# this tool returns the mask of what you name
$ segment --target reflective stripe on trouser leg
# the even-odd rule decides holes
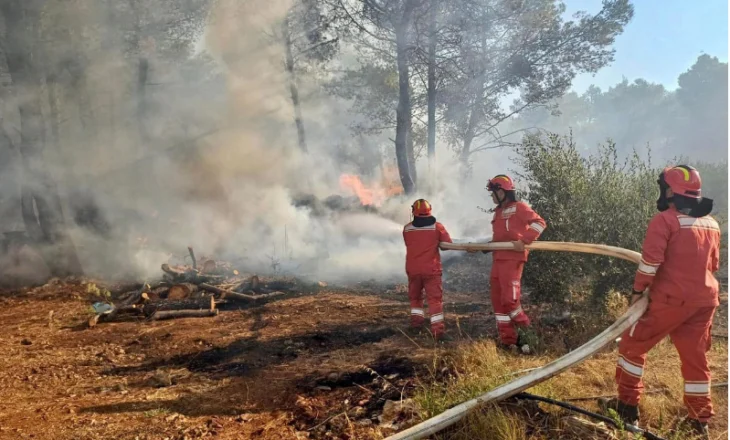
[[[624,354],[620,352],[616,367],[615,378],[618,386],[619,396],[619,400],[630,405],[638,405],[644,387],[642,379],[644,371],[644,363],[646,355],[628,357]]]
[[[444,332],[445,327],[443,309],[443,292],[441,274],[425,277],[424,278],[424,287],[428,304],[428,310],[430,317],[431,331],[435,337]]]
[[[684,402],[687,408],[690,418],[706,421],[710,419],[714,414],[711,396],[711,381],[684,381]]]
[[[711,348],[711,326],[715,308],[697,308],[683,324],[669,335],[679,354],[682,366],[681,368],[684,381],[684,402],[687,408],[689,417],[702,421],[708,421],[714,414],[711,393],[711,374],[707,354]]]
[[[424,322],[424,317],[425,315],[423,307],[423,277],[419,276],[409,276],[409,289],[410,311],[410,325],[413,327],[420,327]]]
[[[518,336],[514,324],[510,318],[508,314],[497,313],[495,316],[497,324],[497,327],[501,343],[508,345],[512,345],[517,343]]]

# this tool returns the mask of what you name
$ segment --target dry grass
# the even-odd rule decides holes
[[[515,372],[537,367],[549,362],[549,358],[540,356],[530,357],[511,354],[499,351],[493,341],[482,341],[462,346],[452,353],[438,354],[434,357],[431,367],[431,376],[421,382],[420,391],[416,397],[417,402],[422,410],[425,417],[432,417],[459,403],[469,400],[494,388],[508,381],[517,376]],[[548,391],[543,385],[538,385],[535,389],[543,392]]]
[[[540,329],[551,334],[543,336],[546,343],[543,355],[527,357],[499,351],[491,340],[460,345],[455,351],[441,354],[434,358],[431,366],[432,376],[422,382],[416,400],[420,407],[424,419],[434,416],[449,408],[486,392],[519,376],[516,372],[543,365],[564,352],[564,347],[555,341],[565,341],[567,337],[585,342],[622,313],[626,306],[625,299],[610,294],[603,315],[597,315],[587,307],[584,316],[574,316],[573,322],[584,323],[557,329]],[[559,408],[542,404],[531,414],[527,411],[512,411],[506,405],[483,408],[471,414],[451,432],[442,434],[442,438],[456,439],[467,438],[490,438],[507,440],[528,439],[557,439],[612,438],[604,436],[587,437],[566,431],[562,421],[568,413]],[[645,379],[646,390],[668,389],[662,393],[646,393],[640,407],[642,413],[641,426],[667,439],[679,440],[689,438],[686,434],[674,432],[676,425],[687,414],[682,399],[683,384],[678,354],[668,338],[649,352]],[[579,397],[613,395],[617,394],[614,379],[617,354],[615,344],[594,357],[550,380],[533,387],[529,392],[561,400]],[[713,388],[713,400],[716,416],[711,422],[711,439],[728,439],[728,408],[727,387]],[[727,340],[719,339],[714,341],[709,357],[714,383],[727,382],[728,362]],[[572,402],[591,411],[599,410],[594,400]],[[633,438],[625,432],[616,432],[616,438]],[[727,309],[726,305],[719,310],[722,319],[726,319]]]

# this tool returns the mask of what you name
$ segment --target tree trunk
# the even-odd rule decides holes
[[[24,181],[27,177],[27,173],[23,173],[21,176],[22,183],[21,184],[21,210],[23,222],[28,236],[33,242],[38,243],[44,242],[45,238],[37,217],[35,210],[35,206],[33,198],[33,193],[29,185]]]
[[[146,87],[149,71],[149,62],[147,58],[140,56],[138,60],[138,64],[137,87],[136,91],[137,95],[137,117],[139,134],[142,142],[147,143],[150,138],[146,124],[147,113],[146,98]]]
[[[470,175],[471,169],[469,161],[471,153],[471,146],[474,139],[474,135],[478,118],[478,111],[476,108],[476,98],[471,106],[468,124],[463,139],[463,145],[460,154],[460,160],[462,168],[461,174],[464,181]]]
[[[409,77],[408,56],[408,36],[413,6],[413,1],[407,0],[401,21],[396,28],[396,35],[397,62],[399,85],[399,99],[396,111],[396,134],[395,145],[397,162],[402,185],[405,193],[409,195],[414,193],[416,189],[416,183],[413,177],[411,164],[409,160],[412,155],[412,144],[410,144],[411,132],[411,111]]]
[[[284,19],[283,28],[283,33],[285,41],[286,60],[285,64],[287,72],[292,103],[295,115],[295,122],[298,139],[298,145],[303,152],[307,152],[307,148],[303,121],[294,67],[294,61],[292,51],[292,45],[289,24],[288,14]]]
[[[428,136],[427,149],[429,176],[429,184],[433,187],[434,183],[436,162],[435,157],[436,129],[436,122],[435,118],[436,108],[436,47],[437,40],[436,27],[436,11],[438,0],[431,0],[429,15],[429,41],[427,83]]]
[[[37,39],[36,27],[40,16],[40,3],[34,0],[3,1],[1,8],[5,18],[7,36],[6,51],[8,69],[19,100],[18,105],[21,123],[20,133],[21,137],[20,148],[24,170],[24,198],[21,202],[21,208],[29,229],[29,235],[36,234],[33,200],[38,213],[37,219],[45,241],[49,245],[44,257],[53,275],[58,276],[77,275],[83,273],[73,244],[66,230],[59,195],[56,186],[47,169],[43,156],[45,141],[45,126],[41,109],[41,67],[32,63],[38,48],[34,46]]]

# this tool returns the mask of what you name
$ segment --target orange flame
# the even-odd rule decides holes
[[[358,197],[362,205],[367,206],[380,206],[389,197],[399,194],[404,190],[395,182],[390,182],[384,177],[384,185],[369,187],[363,183],[359,176],[350,174],[344,174],[340,176],[340,185],[342,189],[350,192]]]

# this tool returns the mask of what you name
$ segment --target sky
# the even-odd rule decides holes
[[[721,61],[728,62],[728,0],[633,0],[634,16],[623,32],[616,40],[614,46],[616,50],[614,62],[594,75],[588,74],[579,75],[574,81],[573,89],[580,93],[586,90],[592,83],[604,90],[621,81],[625,76],[630,82],[640,77],[652,82],[662,84],[671,91],[677,87],[677,77],[690,68],[700,54],[704,53],[718,57]],[[593,14],[601,9],[601,0],[563,0],[567,7],[566,14],[570,16],[577,11],[583,10]]]

